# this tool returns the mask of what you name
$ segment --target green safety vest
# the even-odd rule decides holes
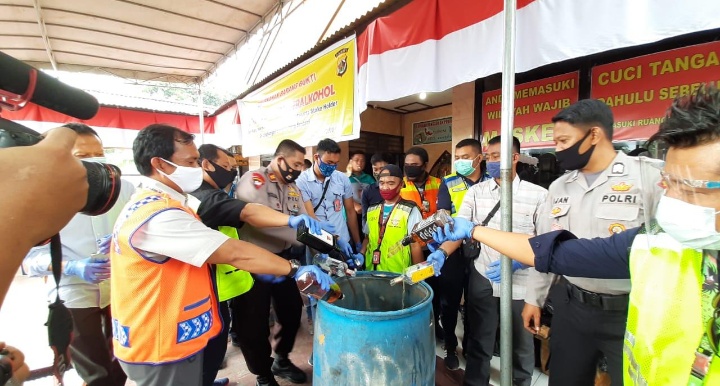
[[[470,186],[468,186],[464,179],[460,176],[455,173],[453,173],[443,177],[443,181],[446,185],[452,202],[451,214],[454,218],[456,216],[463,201],[464,197]]]
[[[218,294],[218,301],[226,301],[243,294],[249,291],[252,287],[254,283],[254,279],[250,273],[246,271],[240,270],[231,265],[225,264],[217,264],[215,271]],[[239,239],[236,227],[221,226],[217,229],[222,233],[234,239]]]
[[[628,317],[624,343],[624,385],[672,386],[695,385],[720,385],[720,358],[715,354],[705,378],[701,382],[690,375],[697,349],[706,330],[707,321],[702,318],[703,296],[702,287],[705,280],[702,271],[702,252],[684,247],[665,233],[655,235],[639,234],[634,240],[630,256],[630,270],[632,281],[632,290],[630,294]]]
[[[403,273],[406,268],[412,265],[410,246],[406,246],[399,248],[397,252],[392,255],[389,255],[388,249],[402,240],[407,234],[407,226],[410,213],[414,206],[401,200],[392,211],[388,220],[380,249],[381,258],[376,270],[397,273]],[[368,210],[367,214],[368,238],[368,244],[366,252],[366,266],[369,270],[373,265],[373,253],[378,247],[378,243],[380,227],[379,221],[382,215],[384,202],[371,206]]]

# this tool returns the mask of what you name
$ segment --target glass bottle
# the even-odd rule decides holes
[[[440,208],[438,211],[429,217],[417,223],[413,229],[410,235],[405,236],[402,240],[389,247],[387,254],[391,256],[399,252],[401,248],[415,242],[426,243],[434,242],[433,234],[438,227],[443,227],[448,223],[452,224],[452,218],[449,211]]]
[[[322,289],[314,274],[311,272],[304,272],[296,281],[300,292],[308,296],[311,296],[319,300],[325,300],[330,303],[343,298],[344,294],[337,283],[333,283],[328,291]]]
[[[347,276],[354,277],[356,274],[356,270],[350,269],[347,263],[343,261],[333,258],[323,254],[316,254],[313,258],[313,263],[325,271],[332,276],[339,277],[343,277]]]
[[[430,277],[434,275],[435,273],[434,265],[430,262],[426,261],[411,266],[405,269],[403,274],[391,280],[390,284],[395,285],[404,282],[408,284],[413,285]]]

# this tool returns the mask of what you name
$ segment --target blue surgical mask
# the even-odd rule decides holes
[[[325,164],[319,157],[318,159],[318,166],[320,171],[322,175],[326,177],[330,177],[337,168],[337,165]]]
[[[499,179],[501,175],[501,170],[500,163],[499,161],[497,162],[486,162],[486,169],[488,174],[493,178]]]
[[[468,176],[475,172],[476,168],[472,166],[475,159],[459,159],[454,161],[455,170],[462,176]]]

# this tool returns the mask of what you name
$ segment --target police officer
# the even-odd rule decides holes
[[[287,280],[272,284],[257,282],[250,291],[232,300],[231,307],[233,326],[249,370],[257,376],[257,385],[278,385],[273,375],[298,383],[304,383],[307,378],[305,373],[291,362],[288,357],[293,348],[296,335],[300,326],[303,303],[298,288],[292,280]],[[306,214],[300,191],[294,182],[300,174],[303,166],[305,151],[303,147],[291,140],[282,140],[276,150],[275,155],[269,166],[244,174],[239,181],[236,192],[237,198],[248,203],[256,203],[265,205],[279,212],[294,216]],[[247,224],[239,230],[239,238],[267,249],[287,259],[303,259],[305,255],[305,246],[296,242],[296,232],[288,227],[260,229]],[[270,334],[268,322],[271,299],[280,328],[275,332],[276,344],[274,348],[275,358],[271,359],[271,347],[268,339]]]
[[[477,256],[462,256],[462,249],[458,248],[444,264],[438,280],[440,288],[440,301],[442,310],[441,319],[444,330],[445,347],[446,353],[445,364],[448,369],[455,370],[459,368],[459,362],[456,352],[458,343],[455,331],[459,306],[467,280],[467,259],[471,259]],[[453,217],[456,216],[468,189],[477,183],[489,178],[481,171],[482,149],[480,142],[471,138],[459,141],[455,148],[455,157],[454,166],[456,172],[446,176],[442,180],[438,194],[437,207],[451,212]],[[467,347],[465,338],[463,344],[463,350]]]
[[[611,109],[601,101],[589,99],[580,101],[568,107],[553,117],[557,159],[561,167],[571,171],[552,183],[538,226],[538,234],[563,229],[570,231],[582,238],[605,237],[640,225],[644,220],[642,196],[640,192],[640,160],[615,151],[612,143],[613,119]],[[549,296],[554,308],[552,331],[550,365],[552,369],[549,385],[593,385],[598,361],[604,354],[607,359],[609,373],[614,384],[622,384],[622,351],[630,285],[630,281],[625,279],[593,279],[563,276],[550,292]],[[539,328],[540,307],[544,304],[552,278],[531,268],[523,317],[525,328],[532,332]]]

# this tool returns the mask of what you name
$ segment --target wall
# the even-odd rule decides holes
[[[371,132],[380,133],[398,136],[402,136],[402,114],[397,113],[390,111],[369,107],[360,115],[361,125],[361,130]]]
[[[402,134],[404,137],[404,149],[406,150],[413,146],[412,143],[412,124],[419,121],[423,121],[450,116],[453,115],[453,105],[447,105],[431,109],[412,113],[404,114],[402,117]],[[429,159],[428,168],[432,167],[432,166],[444,151],[449,151],[452,155],[452,145],[449,141],[444,143],[436,144],[428,144],[422,146],[428,151]],[[453,120],[453,131],[455,124]],[[453,139],[456,136],[453,132]]]
[[[474,138],[475,112],[475,86],[474,82],[469,82],[457,86],[453,88],[452,97],[452,149],[460,141],[467,138]]]

